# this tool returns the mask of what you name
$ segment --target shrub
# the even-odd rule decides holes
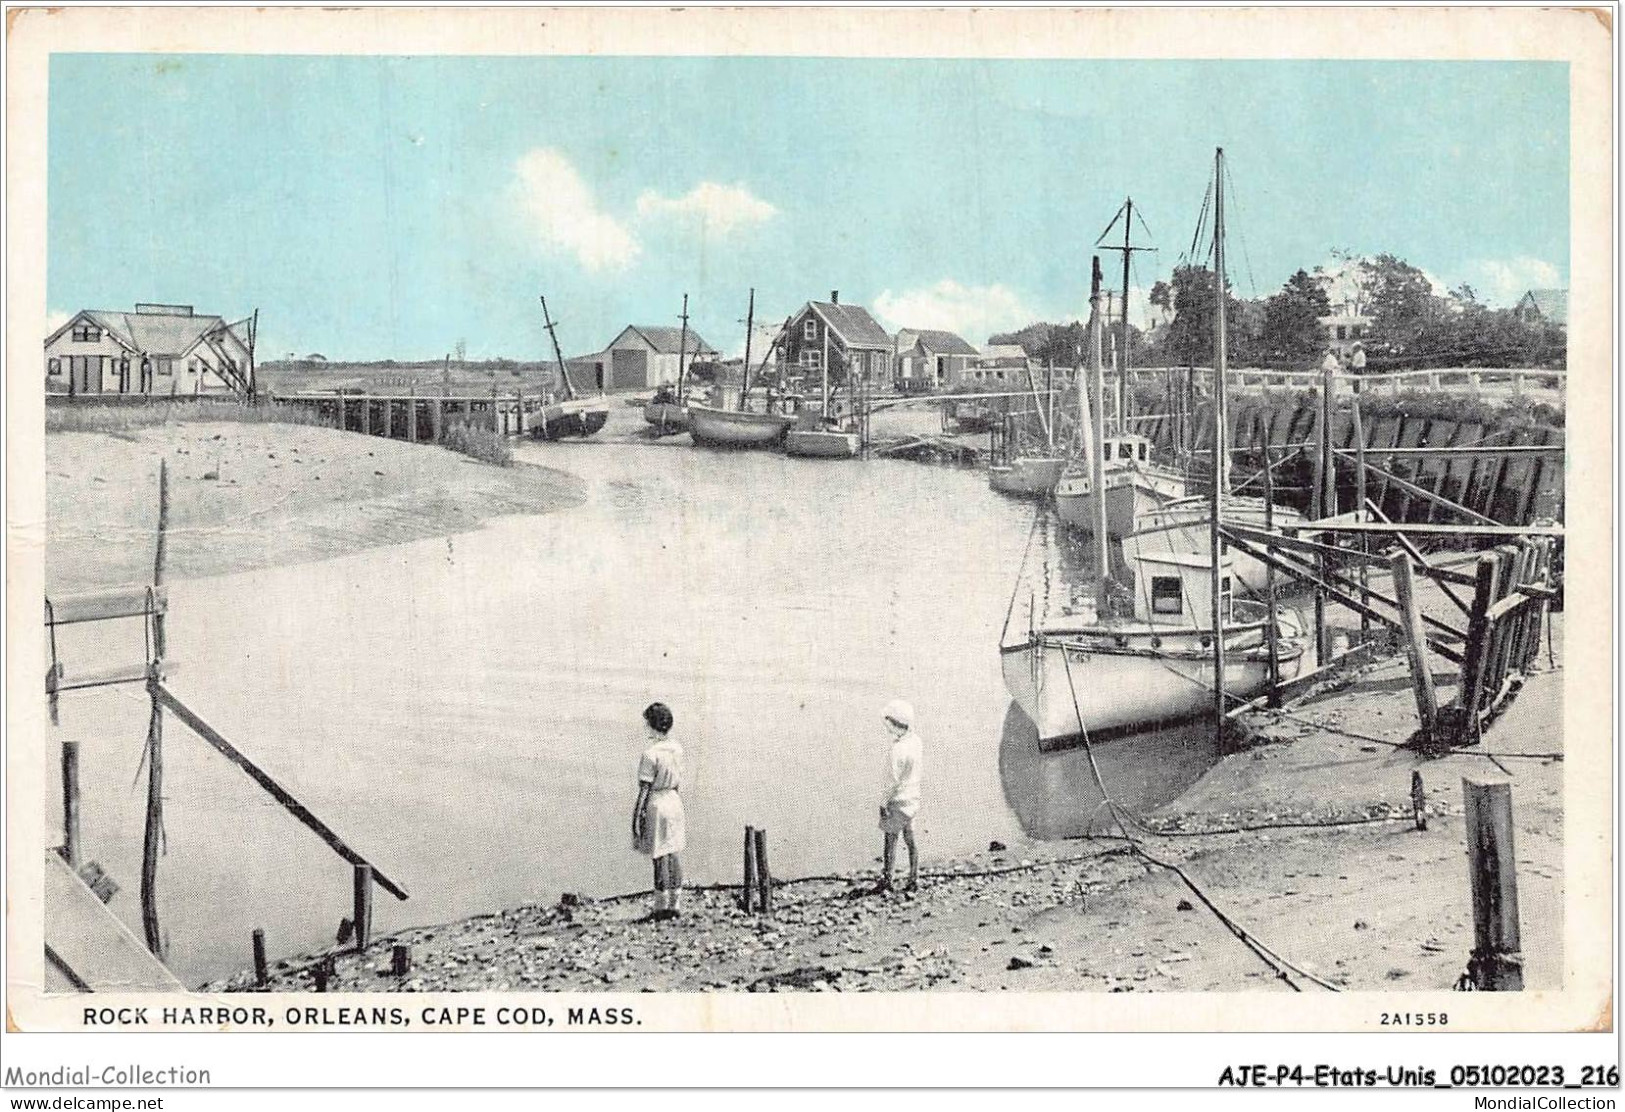
[[[512,462],[512,448],[509,439],[495,431],[487,425],[458,421],[444,428],[440,444],[448,449],[482,461],[500,466],[509,466]]]

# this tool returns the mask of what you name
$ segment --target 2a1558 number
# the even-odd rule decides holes
[[[1380,1019],[1380,1026],[1446,1026],[1449,1022],[1448,1012],[1418,1012],[1414,1013],[1396,1012],[1382,1012]]]

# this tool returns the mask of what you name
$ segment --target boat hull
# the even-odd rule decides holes
[[[1048,498],[1054,490],[1066,466],[1066,459],[1059,457],[1018,457],[1008,464],[990,466],[988,479],[991,489],[1007,495],[1030,498]]]
[[[691,405],[689,409],[689,430],[695,443],[703,446],[721,448],[776,448],[782,446],[786,432],[795,419],[781,415],[719,410]]]
[[[547,406],[541,411],[541,419],[530,431],[535,439],[556,440],[568,437],[586,438],[601,430],[608,421],[609,411],[607,405],[600,403],[565,402]]]
[[[1053,748],[1074,738],[1116,735],[1188,719],[1211,711],[1213,704],[1213,666],[1210,648],[1203,647],[1201,631],[1172,631],[1164,633],[1125,636],[1121,647],[1111,635],[1034,635],[1026,643],[1001,647],[1001,665],[1008,692],[1037,728],[1040,748]],[[1263,692],[1269,681],[1268,657],[1261,624],[1228,633],[1224,690],[1243,700]],[[1305,647],[1299,639],[1281,643],[1279,654],[1282,680],[1297,676]]]
[[[784,445],[787,455],[810,458],[838,458],[847,459],[856,457],[859,449],[859,438],[857,433],[831,430],[807,429],[791,429],[785,435]]]
[[[689,411],[687,406],[664,402],[650,402],[643,407],[644,418],[661,435],[686,431],[689,427]]]
[[[1183,480],[1174,477],[1148,474],[1135,469],[1110,469],[1103,476],[1108,537],[1119,539],[1135,532],[1135,519],[1185,495]],[[1095,497],[1088,474],[1067,472],[1059,478],[1054,489],[1058,515],[1074,531],[1085,536],[1092,536],[1095,528]]]

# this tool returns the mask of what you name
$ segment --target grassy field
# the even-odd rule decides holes
[[[554,387],[553,363],[515,362],[510,365],[452,363],[448,369],[440,361],[417,363],[329,363],[320,365],[272,363],[260,364],[256,378],[261,389],[280,394],[314,391],[354,390],[375,394],[415,391],[425,394],[440,393],[444,385],[454,395],[488,394],[494,386],[498,392],[510,396],[516,389],[534,395]],[[589,385],[572,370],[572,379],[579,390]]]

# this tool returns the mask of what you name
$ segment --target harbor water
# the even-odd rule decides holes
[[[984,473],[886,461],[799,460],[768,453],[694,450],[684,438],[656,443],[597,441],[521,445],[519,460],[574,472],[588,484],[586,504],[550,515],[497,519],[479,531],[277,569],[174,583],[168,641],[176,693],[412,896],[403,903],[378,890],[373,934],[579,893],[604,896],[648,887],[648,863],[629,848],[642,707],[657,698],[671,704],[687,759],[688,882],[736,882],[744,824],[767,828],[774,874],[785,877],[873,867],[887,741],[878,710],[890,698],[910,699],[927,747],[920,839],[929,858],[1082,833],[1097,798],[1082,750],[1045,755],[1003,688],[996,649],[1035,508],[989,491]],[[160,909],[174,969],[192,984],[246,967],[252,929],[265,928],[272,958],[328,946],[350,904],[351,868],[226,760],[172,719],[165,740],[165,852],[160,864]],[[134,687],[65,697],[55,739],[80,741],[85,851],[122,885],[111,906],[140,935],[139,889],[147,697]],[[1203,729],[1111,742],[1113,792],[1142,807],[1166,802],[1214,759]],[[140,659],[139,623],[134,628],[95,647],[115,659]]]

